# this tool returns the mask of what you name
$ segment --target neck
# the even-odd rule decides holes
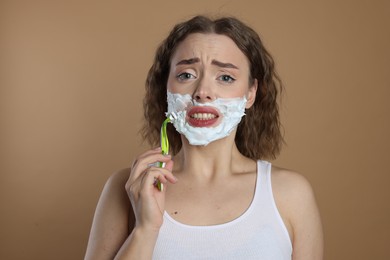
[[[234,166],[238,160],[245,158],[239,152],[234,141],[234,134],[233,134],[225,138],[212,142],[206,146],[194,146],[189,144],[185,137],[182,137],[182,143],[183,145],[181,150],[175,157],[175,169],[179,172],[187,174],[191,174],[196,178],[200,178],[204,180],[209,180],[225,176],[234,172]]]

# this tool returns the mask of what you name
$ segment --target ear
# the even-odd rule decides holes
[[[254,103],[256,99],[256,95],[258,86],[258,80],[256,79],[254,79],[253,84],[250,86],[249,87],[247,95],[247,98],[246,109],[249,109]]]

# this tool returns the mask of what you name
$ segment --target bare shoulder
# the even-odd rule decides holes
[[[130,169],[124,169],[114,173],[110,176],[105,184],[96,208],[91,230],[85,259],[113,259],[116,253],[127,237],[133,224],[131,205],[125,189],[125,185],[128,179],[130,173]]]
[[[302,212],[302,208],[307,207],[316,207],[314,192],[311,185],[307,179],[302,175],[294,171],[274,166],[272,166],[272,187],[275,200],[280,211],[281,211],[282,217],[292,224],[301,217],[300,215]]]
[[[104,187],[99,203],[101,202],[105,204],[103,205],[106,209],[113,210],[118,214],[111,217],[123,218],[123,220],[126,216],[126,220],[131,220],[132,215],[133,211],[131,209],[131,204],[127,193],[125,187],[127,181],[130,175],[131,169],[129,168],[124,168],[112,174],[108,179]],[[128,228],[132,228],[129,225]],[[131,222],[127,224],[132,224]]]
[[[314,193],[312,187],[307,178],[300,174],[294,171],[282,168],[276,166],[272,166],[272,183],[273,191],[281,194],[288,197],[293,196],[293,198],[297,197],[301,197],[314,196]]]
[[[109,177],[104,186],[101,196],[99,200],[98,208],[99,210],[99,204],[103,204],[104,207],[122,208],[127,210],[131,205],[125,189],[125,185],[128,179],[130,174],[130,168],[125,168],[114,173]]]
[[[284,222],[290,234],[293,245],[294,259],[322,259],[323,243],[322,226],[320,216],[313,189],[308,180],[302,175],[293,171],[273,166],[272,169],[272,188],[276,204]]]
[[[124,185],[125,185],[129,177],[130,173],[130,168],[123,168],[125,169],[117,170],[119,171],[113,173],[108,179],[105,185],[105,187],[110,188],[115,188],[113,189],[119,188],[123,188],[124,190]]]

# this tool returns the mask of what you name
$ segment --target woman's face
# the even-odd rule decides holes
[[[218,98],[233,98],[246,96],[248,100],[247,109],[253,104],[257,88],[257,82],[255,79],[251,87],[249,81],[249,63],[246,57],[233,41],[225,35],[213,34],[194,33],[189,35],[184,41],[179,44],[172,57],[170,71],[167,84],[167,90],[172,93],[185,94],[190,94],[196,102],[205,103],[210,102]]]
[[[168,114],[175,115],[173,123],[177,131],[185,135],[191,145],[206,145],[211,142],[226,137],[236,128],[245,112],[245,108],[249,108],[254,103],[257,87],[257,80],[254,80],[253,85],[249,86],[249,63],[246,57],[230,38],[224,35],[195,33],[189,35],[184,41],[179,44],[172,58],[170,72],[167,85]]]

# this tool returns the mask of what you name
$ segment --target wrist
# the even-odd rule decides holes
[[[142,226],[138,226],[136,225],[133,230],[132,232],[132,236],[137,238],[141,240],[145,239],[149,241],[152,241],[157,239],[159,232],[159,228],[148,227]]]
[[[149,229],[142,227],[134,227],[134,228],[130,235],[122,246],[117,255],[114,259],[128,259],[147,260],[152,259],[154,247],[156,243],[158,235],[158,230]]]

